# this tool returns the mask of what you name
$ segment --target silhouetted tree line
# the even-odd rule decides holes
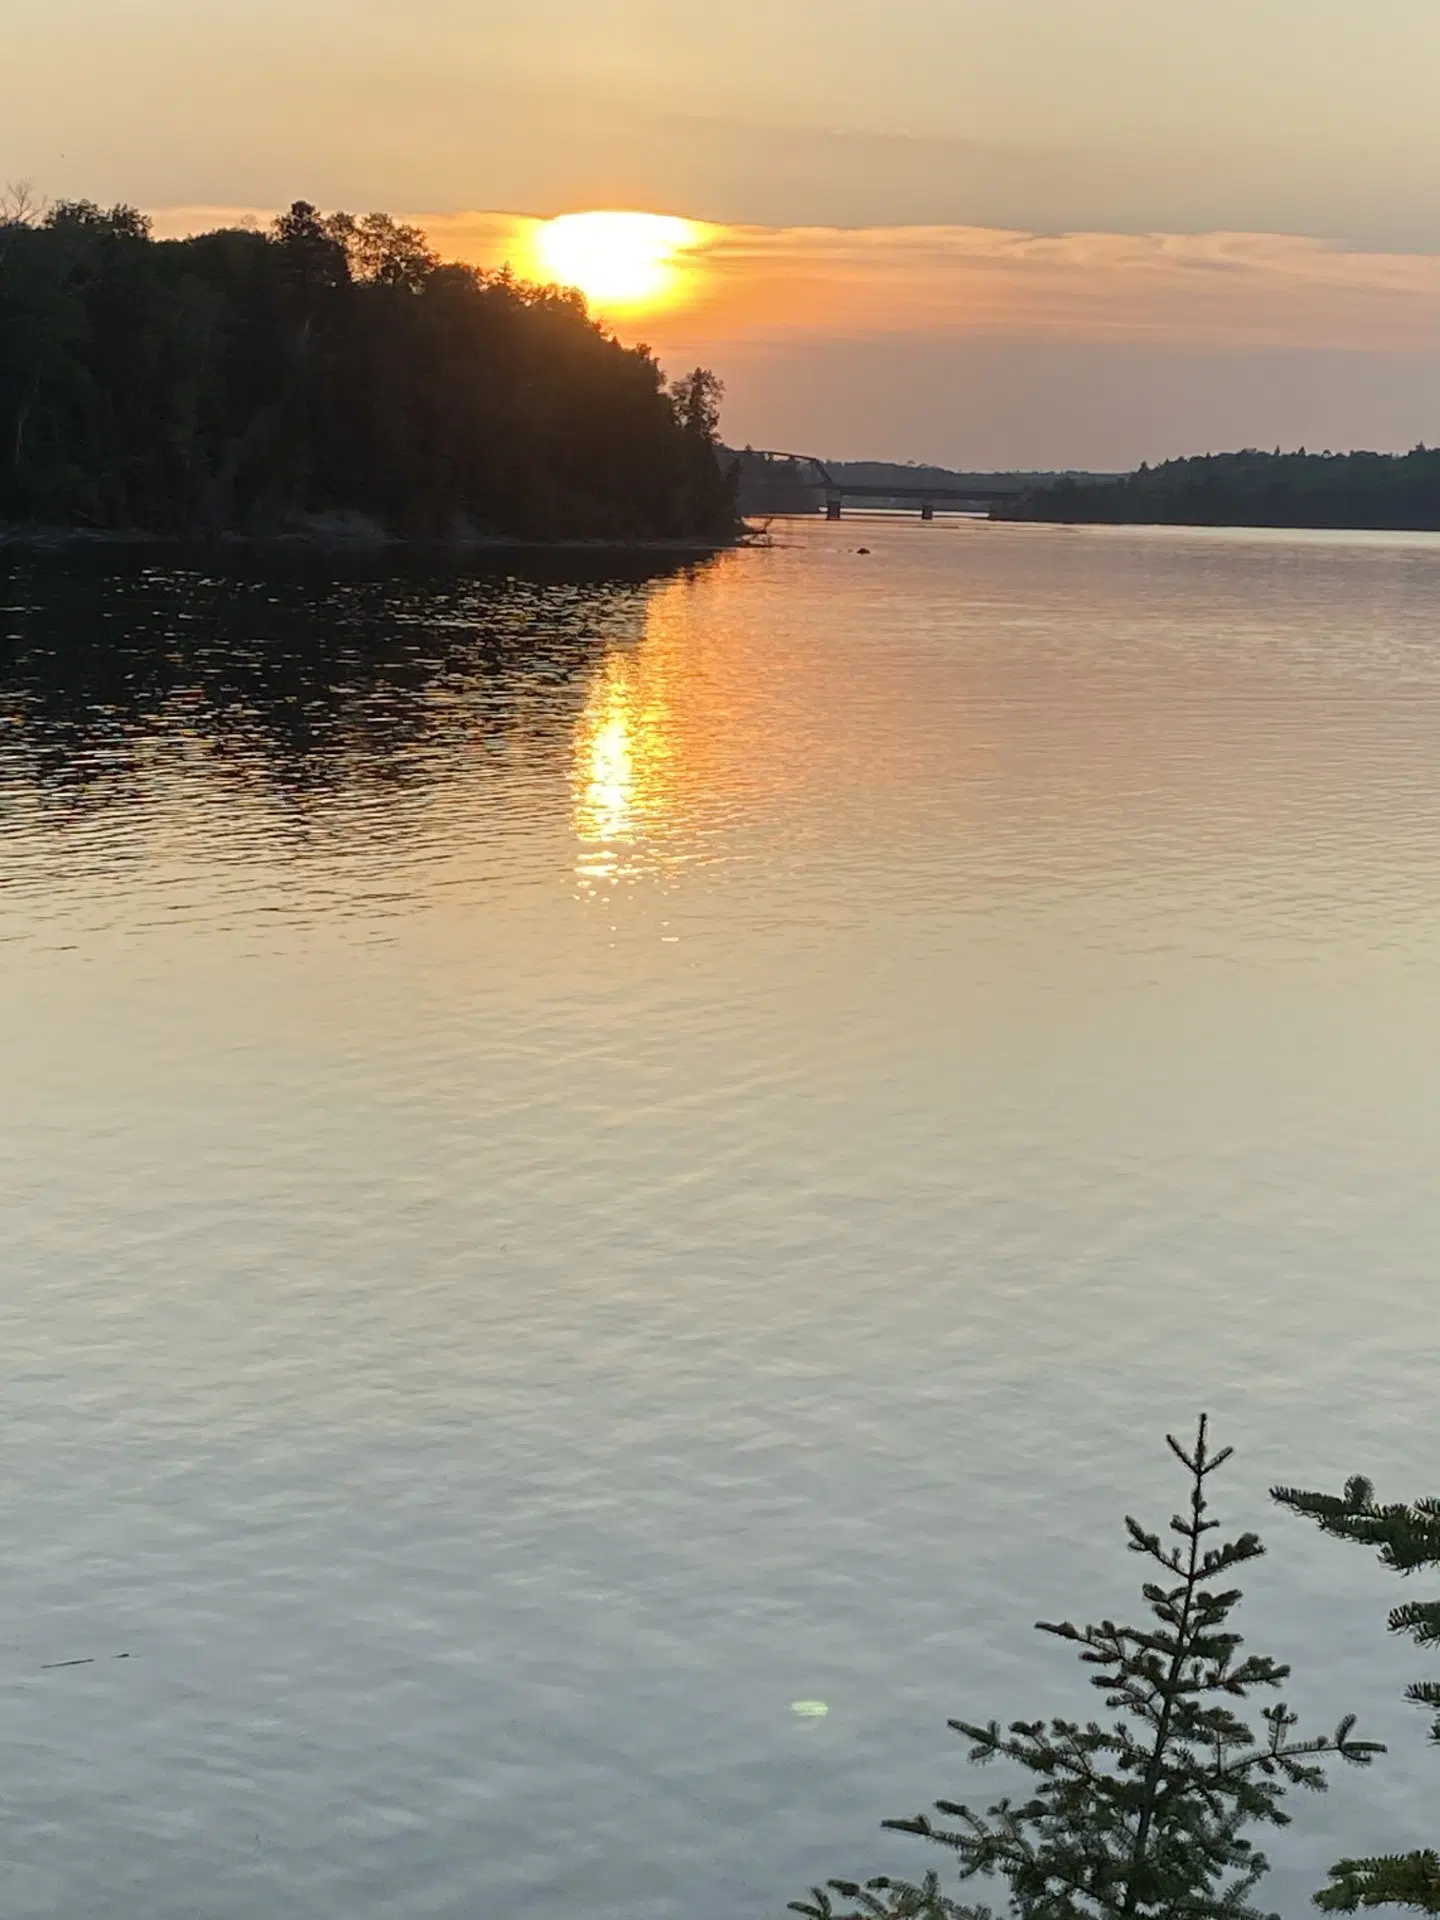
[[[223,229],[180,240],[157,240],[134,208],[62,202],[42,216],[14,197],[0,212],[0,522],[168,532],[276,531],[315,515],[361,514],[408,538],[464,536],[725,538],[735,519],[730,479],[717,450],[719,382],[702,368],[670,387],[648,348],[624,348],[590,319],[580,294],[440,261],[419,230],[380,214],[327,216],[299,201],[268,230]]]
[[[1251,450],[1174,460],[1110,481],[1083,482],[1064,478],[992,508],[991,518],[1072,523],[1225,525],[1334,528],[1440,529],[1440,451],[1418,446],[1408,454],[1273,452]]]

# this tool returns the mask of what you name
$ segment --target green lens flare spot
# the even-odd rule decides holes
[[[827,1716],[829,1712],[828,1703],[818,1700],[798,1700],[791,1703],[791,1710],[794,1715],[805,1718],[819,1718]]]

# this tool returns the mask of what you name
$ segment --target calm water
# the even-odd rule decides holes
[[[1433,1798],[1421,1717],[1393,1703],[1420,1656],[1384,1639],[1385,1575],[1265,1507],[1267,1484],[1369,1470],[1401,1494],[1434,1489],[1440,1221],[1440,540],[1054,530],[876,520],[790,525],[780,545],[666,577],[546,582],[9,562],[0,579],[0,1137],[4,1547],[0,1559],[0,1887],[7,1916],[761,1920],[823,1873],[924,1867],[925,1850],[875,1829],[942,1793],[977,1792],[945,1717],[1088,1709],[1077,1668],[1029,1622],[1128,1606],[1122,1511],[1164,1519],[1178,1498],[1160,1436],[1205,1403],[1237,1449],[1226,1511],[1271,1538],[1244,1614],[1256,1645],[1296,1660],[1295,1700],[1327,1724],[1353,1704],[1399,1749],[1386,1774],[1347,1782],[1274,1844],[1273,1901],[1292,1914],[1338,1849],[1413,1841]]]

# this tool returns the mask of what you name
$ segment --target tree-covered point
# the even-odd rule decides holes
[[[1418,446],[1409,454],[1273,452],[1245,451],[1175,460],[1139,470],[1116,481],[1083,482],[1064,479],[993,507],[991,518],[1068,523],[1216,525],[1373,529],[1440,529],[1440,451]]]
[[[39,217],[21,196],[0,209],[0,524],[193,534],[284,531],[321,515],[361,515],[399,536],[724,540],[736,523],[731,482],[717,451],[719,382],[702,368],[670,387],[648,348],[622,346],[589,317],[580,294],[440,261],[419,231],[380,214],[327,216],[299,201],[267,231],[227,228],[180,240],[156,240],[138,211],[70,201]]]

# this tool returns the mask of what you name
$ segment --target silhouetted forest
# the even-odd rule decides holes
[[[717,450],[719,382],[702,368],[669,387],[648,349],[623,347],[590,319],[579,294],[440,261],[419,231],[379,214],[325,216],[299,201],[268,230],[224,229],[181,240],[156,240],[136,209],[61,202],[39,218],[15,201],[0,211],[0,524],[189,534],[293,532],[335,515],[361,516],[392,534],[421,540],[478,537],[724,540],[736,521],[730,479]]]
[[[1319,454],[1245,451],[1175,460],[1110,481],[1087,482],[1064,479],[993,506],[990,518],[1070,523],[1234,525],[1352,529],[1440,529],[1440,452],[1421,446],[1397,456],[1366,452]]]

